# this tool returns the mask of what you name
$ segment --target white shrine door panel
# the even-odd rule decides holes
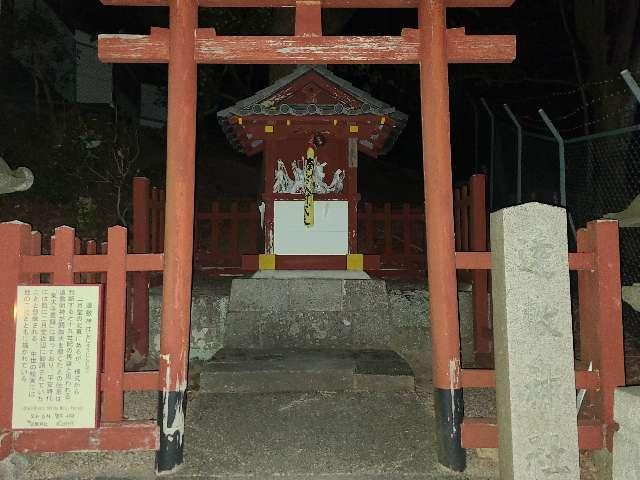
[[[346,255],[348,251],[348,201],[314,201],[314,225],[310,227],[305,226],[303,220],[304,201],[274,201],[274,253],[278,255]]]

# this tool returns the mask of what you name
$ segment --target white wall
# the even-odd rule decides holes
[[[305,226],[303,220],[304,201],[274,201],[274,253],[280,255],[346,255],[348,251],[348,201],[314,201],[314,225],[310,227]]]

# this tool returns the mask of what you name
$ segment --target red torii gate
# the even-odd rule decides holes
[[[463,415],[453,213],[448,72],[448,63],[507,63],[514,60],[516,42],[513,36],[466,36],[464,29],[446,29],[446,7],[510,7],[515,0],[101,0],[104,5],[135,6],[168,6],[170,10],[170,29],[152,28],[150,35],[100,35],[98,46],[100,60],[111,63],[168,63],[168,112],[165,241],[160,373],[163,384],[159,397],[160,448],[157,455],[157,471],[169,471],[182,463],[183,441],[183,414],[185,410],[190,319],[194,207],[197,64],[215,63],[256,64],[419,64],[422,114],[422,130],[426,225],[435,227],[426,231],[432,330],[434,398],[439,447],[438,460],[449,468],[461,471],[465,466],[465,456],[461,444],[461,423]],[[198,28],[198,7],[292,7],[296,9],[295,36],[217,36],[213,28]],[[322,36],[321,8],[419,8],[419,29],[403,29],[401,36]]]

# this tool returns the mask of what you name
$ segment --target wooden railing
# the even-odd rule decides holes
[[[406,203],[400,205],[388,203],[378,206],[368,202],[364,202],[358,212],[358,250],[366,255],[380,255],[381,269],[389,271],[396,270],[412,272],[423,272],[425,263],[425,224],[424,209],[422,205],[416,206]]]
[[[580,342],[579,359],[575,383],[576,389],[583,389],[587,392],[578,415],[578,429],[580,450],[612,449],[613,432],[618,429],[613,416],[614,389],[625,384],[624,357],[622,327],[620,266],[618,224],[614,221],[594,221],[578,232],[578,253],[569,253],[569,268],[578,272],[579,322]],[[462,427],[462,442],[464,448],[498,448],[498,436],[496,418],[465,418]],[[487,369],[462,369],[462,388],[495,388],[495,371]],[[457,269],[485,270],[491,269],[491,252],[463,252],[456,255]]]
[[[148,272],[161,271],[163,267],[163,254],[128,254],[127,231],[124,227],[111,227],[108,231],[108,242],[100,246],[100,254],[94,241],[83,243],[76,239],[74,229],[67,227],[58,227],[51,241],[51,254],[42,254],[42,240],[40,234],[31,230],[29,225],[17,222],[0,223],[0,327],[3,331],[0,340],[0,398],[0,456],[14,452],[56,452],[76,450],[156,450],[158,440],[158,430],[155,422],[141,422],[125,421],[123,414],[123,391],[138,390],[159,390],[160,386],[158,371],[136,372],[125,372],[127,313],[127,275],[132,272]],[[15,335],[14,309],[18,285],[70,285],[79,283],[104,284],[106,292],[103,301],[104,322],[101,385],[102,396],[97,409],[101,412],[99,428],[94,429],[46,429],[12,430],[12,403]]]
[[[361,202],[358,211],[358,251],[367,255],[380,255],[381,275],[401,274],[420,277],[424,276],[425,264],[425,221],[423,205]],[[242,255],[263,253],[263,235],[260,224],[260,216],[255,199],[212,201],[205,206],[200,204],[194,220],[194,254],[196,267],[215,270],[238,269],[242,266]],[[134,180],[133,189],[134,193],[133,244],[135,252],[161,252],[163,248],[164,190],[149,186],[149,180],[138,176]],[[457,249],[461,251],[484,250],[486,245],[486,216],[484,194],[484,175],[474,175],[468,185],[456,190],[455,208]],[[479,283],[479,274],[474,283]]]
[[[454,190],[454,223],[456,252],[483,252],[487,250],[487,219],[485,183],[485,176],[478,174],[472,176],[467,184],[462,185]],[[489,316],[489,276],[487,271],[481,270],[460,270],[459,275],[460,280],[471,284],[472,288],[474,355],[477,364],[487,366],[491,364],[493,342]]]

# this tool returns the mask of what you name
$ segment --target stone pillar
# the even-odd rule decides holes
[[[640,417],[638,413],[640,406],[640,386],[616,388],[614,400],[614,417],[620,428],[614,435],[613,444],[613,459],[612,474],[613,480],[636,480],[640,478]]]
[[[571,318],[566,213],[564,209],[536,203],[530,203],[494,212],[491,216],[491,231],[493,310],[497,408],[499,436],[500,475],[503,480],[566,479],[578,480],[580,476],[577,423],[572,323]]]

